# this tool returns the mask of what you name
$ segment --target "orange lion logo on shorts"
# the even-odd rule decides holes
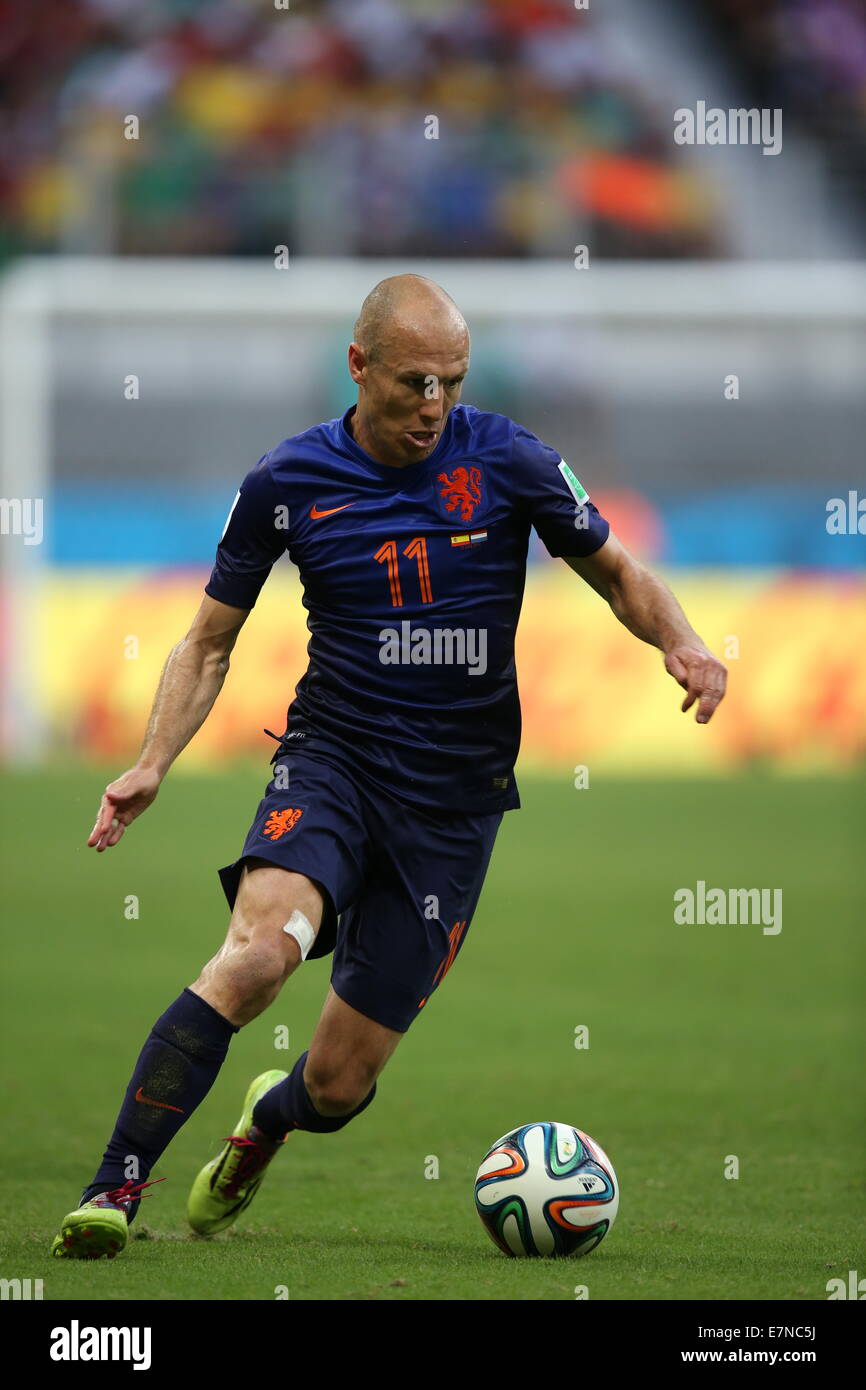
[[[443,484],[439,494],[445,499],[446,510],[450,513],[458,509],[462,522],[469,522],[481,500],[482,495],[481,484],[481,470],[476,467],[468,468],[461,466],[455,469],[450,477],[444,472],[438,475],[437,481]]]
[[[264,836],[276,841],[293,828],[302,816],[302,808],[286,808],[271,812],[262,832]]]

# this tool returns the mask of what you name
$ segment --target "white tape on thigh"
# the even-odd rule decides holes
[[[294,910],[289,920],[283,927],[283,931],[294,938],[298,943],[301,953],[301,959],[305,960],[315,940],[315,933],[311,924],[304,914],[298,910]]]

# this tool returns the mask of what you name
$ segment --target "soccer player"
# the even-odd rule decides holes
[[[139,1056],[102,1162],[54,1241],[54,1253],[66,1258],[113,1256],[121,1250],[154,1164],[212,1087],[234,1034],[268,1007],[304,959],[334,952],[331,982],[314,1036],[289,1073],[268,1070],[251,1082],[234,1133],[193,1182],[188,1221],[202,1235],[225,1229],[252,1200],[270,1162],[293,1130],[336,1132],[369,1107],[386,1061],[446,975],[466,939],[503,813],[520,805],[513,772],[521,731],[514,653],[530,529],[608,602],[616,616],[639,638],[658,647],[700,724],[709,721],[725,690],[725,670],[694,632],[670,590],[624,550],[561,455],[507,418],[458,403],[469,364],[469,330],[454,302],[435,282],[403,274],[377,284],[363,304],[347,359],[358,400],[343,416],[277,444],[246,476],[231,508],[202,604],[187,635],[167,657],[138,762],[106,788],[88,845],[104,852],[153,801],[169,768],[205,720],[224,682],[233,646],[275,561],[287,550],[301,577],[310,633],[309,666],[296,688],[268,786],[237,861],[219,872],[232,912],[225,943],[156,1022]]]

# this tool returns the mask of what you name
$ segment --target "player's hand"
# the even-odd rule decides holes
[[[127,826],[153,802],[159,789],[161,778],[154,769],[134,767],[105,788],[95,824],[87,842],[89,847],[95,847],[99,853],[117,844],[122,837]]]
[[[688,711],[697,701],[696,722],[707,723],[725,694],[727,671],[723,664],[704,646],[682,646],[673,649],[665,654],[665,665],[668,672],[687,692],[681,707],[683,712]]]

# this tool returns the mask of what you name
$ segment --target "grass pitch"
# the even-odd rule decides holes
[[[863,794],[859,781],[787,781],[761,775],[711,782],[594,781],[588,790],[523,778],[523,811],[506,815],[481,903],[457,965],[388,1064],[373,1106],[337,1136],[292,1135],[237,1229],[207,1242],[190,1236],[183,1216],[189,1184],[235,1122],[249,1078],[270,1066],[288,1067],[306,1046],[327,986],[329,962],[305,963],[272,1009],[238,1035],[214,1089],[152,1174],[168,1178],[143,1205],[126,1252],[116,1262],[66,1263],[49,1258],[50,1239],[95,1169],[140,1045],[153,1022],[221,942],[228,916],[214,869],[237,855],[267,774],[257,767],[203,779],[175,774],[119,847],[100,856],[84,848],[103,784],[119,770],[50,768],[37,775],[6,776],[2,873],[7,906],[2,1021],[4,1072],[2,1277],[43,1278],[45,1299],[569,1300],[585,1284],[592,1300],[825,1299],[828,1279],[866,1268],[863,1093]],[[582,1261],[508,1260],[490,1244],[473,1209],[472,1179],[486,1148],[500,1133],[539,1117],[574,1122],[599,1140],[615,1164],[623,1193],[617,1223],[599,1249]],[[756,925],[675,925],[672,894],[701,880],[709,886],[783,889],[783,928],[773,937]],[[589,1048],[574,1047],[579,1024],[589,1028]],[[126,917],[131,894],[139,900],[139,920]]]

